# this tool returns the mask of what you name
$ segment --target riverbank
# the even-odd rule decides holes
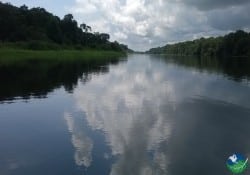
[[[238,31],[232,32],[224,36],[213,37],[196,39],[195,40],[176,43],[174,44],[166,44],[166,45],[162,47],[152,48],[150,50],[146,51],[146,53],[157,54],[165,54],[185,56],[190,55],[202,57],[250,57],[250,49],[249,45],[250,41],[250,33],[240,30],[236,30]]]
[[[92,49],[84,50],[37,50],[39,51],[33,50],[12,49],[6,49],[1,48],[0,51],[0,63],[14,63],[27,60],[52,60],[56,61],[56,60],[60,61],[65,60],[65,61],[70,60],[84,60],[86,61],[94,59],[102,60],[103,59],[110,59],[124,56],[127,54],[124,52],[113,51],[99,50]]]

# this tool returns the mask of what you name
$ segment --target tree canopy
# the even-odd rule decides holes
[[[237,31],[233,33],[230,33],[222,37],[218,37],[202,38],[191,41],[182,42],[174,44],[168,44],[162,47],[154,48],[153,48],[146,52],[151,53],[171,54],[178,55],[187,55],[208,56],[250,56],[250,33],[240,30]]]
[[[8,3],[4,3],[0,2],[0,43],[27,42],[33,42],[33,46],[29,48],[35,47],[34,43],[44,42],[45,43],[52,43],[57,45],[72,46],[82,48],[86,47],[91,48],[98,48],[106,50],[128,50],[128,46],[114,42],[109,42],[110,35],[106,33],[92,33],[92,28],[88,25],[83,22],[82,24],[78,25],[72,14],[67,14],[61,19],[58,17],[47,11],[43,8],[38,7],[29,9],[26,5],[20,7],[16,7]]]

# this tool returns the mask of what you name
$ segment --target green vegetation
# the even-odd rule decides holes
[[[63,52],[67,55],[60,54],[54,51],[44,51],[40,54],[36,52],[28,51],[30,53],[15,53],[19,57],[14,57],[11,59],[0,59],[0,82],[2,83],[0,87],[0,101],[5,100],[11,100],[14,98],[21,98],[28,99],[32,97],[44,98],[48,93],[53,91],[56,88],[64,88],[67,92],[72,92],[75,87],[80,83],[84,83],[90,80],[92,74],[102,74],[109,71],[108,65],[112,64],[116,64],[120,61],[121,57],[110,57],[110,53],[106,51],[104,52],[99,52],[97,56],[90,59],[87,59],[90,57],[86,57],[79,59],[76,57],[72,57],[71,56],[72,60],[65,56],[70,55],[72,55],[72,51],[67,51]],[[27,59],[26,55],[31,55],[31,53],[39,54],[37,55],[44,55],[46,59]],[[19,56],[24,54],[25,56],[20,58]],[[91,52],[88,54],[92,54],[97,52]],[[104,54],[100,58],[99,55]],[[10,55],[6,52],[7,56]],[[105,55],[109,55],[106,58]]]
[[[83,23],[78,25],[71,14],[66,14],[62,20],[56,16],[39,7],[29,9],[24,5],[19,8],[7,3],[0,2],[0,80],[3,84],[0,88],[0,100],[10,100],[17,97],[25,98],[26,99],[34,96],[43,97],[56,88],[64,87],[68,92],[72,92],[74,88],[79,82],[83,83],[89,80],[91,73],[102,73],[108,71],[108,65],[117,63],[125,56],[127,52],[131,51],[128,47],[115,41],[113,42],[109,41],[109,34],[103,33],[91,33],[91,27]]]
[[[73,61],[80,60],[87,61],[93,59],[104,59],[102,60],[116,58],[122,56],[126,55],[125,54],[124,52],[111,51],[99,50],[62,50],[58,51],[52,50],[40,51],[28,50],[8,49],[0,49],[0,65],[5,64],[9,64],[26,61],[37,61],[42,60],[46,61],[54,60],[54,61],[58,60]]]
[[[234,33],[230,33],[226,35],[223,37],[219,37],[213,38],[215,37],[196,39],[198,40],[189,41],[173,44],[168,44],[162,47],[154,48],[150,49],[147,53],[158,54],[163,54],[184,55],[209,56],[219,56],[223,57],[228,56],[250,56],[250,33],[245,32],[241,30],[239,30]]]
[[[92,33],[92,28],[84,23],[78,25],[72,14],[66,14],[63,19],[61,19],[48,12],[43,8],[38,7],[29,9],[28,7],[24,5],[20,7],[16,7],[8,3],[4,3],[0,2],[0,47],[3,48],[28,49],[35,50],[44,50],[75,49],[80,50],[88,48],[98,49],[103,50],[123,51],[124,52],[131,51],[126,45],[120,44],[116,41],[112,42],[109,41],[109,34],[96,32]]]

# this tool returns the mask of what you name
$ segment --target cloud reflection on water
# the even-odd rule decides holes
[[[79,122],[68,113],[65,113],[64,116],[65,119],[68,127],[68,129],[72,135],[72,143],[75,149],[75,153],[74,157],[75,161],[78,166],[85,166],[87,169],[91,164],[92,160],[92,156],[91,154],[93,147],[93,143],[91,139],[86,135],[83,129],[81,121]]]
[[[245,93],[249,91],[249,87],[226,79],[215,74],[205,73],[201,73],[194,70],[186,69],[180,67],[174,64],[166,64],[159,60],[153,60],[148,56],[141,56],[135,55],[125,63],[110,67],[110,73],[99,76],[97,75],[92,77],[91,81],[86,84],[79,84],[73,94],[78,110],[83,112],[86,118],[88,125],[94,130],[99,130],[105,134],[106,143],[110,146],[112,155],[118,157],[117,161],[113,164],[110,173],[112,175],[121,174],[174,174],[182,174],[184,171],[178,171],[177,164],[180,164],[185,167],[190,164],[183,159],[182,155],[186,155],[190,156],[198,148],[189,143],[189,138],[196,140],[200,140],[199,130],[192,124],[200,123],[199,127],[206,128],[206,123],[198,118],[201,117],[207,117],[206,114],[217,116],[217,112],[227,106],[231,109],[238,110],[238,106],[247,107],[249,103]],[[223,133],[222,124],[216,128],[208,127],[203,133],[213,133],[214,129]],[[205,144],[198,142],[203,150],[208,149]],[[197,111],[199,105],[203,111],[199,117]],[[203,118],[210,123],[214,123],[212,118]],[[214,155],[210,156],[206,153],[203,155],[212,158],[219,158]],[[233,126],[225,124],[225,129],[228,130]],[[199,164],[200,158],[195,159],[194,164]],[[192,164],[190,172],[196,172]],[[213,150],[222,149],[214,145]],[[235,94],[235,89],[242,89]],[[223,115],[225,119],[226,113],[226,107]],[[223,145],[223,143],[219,142],[220,138],[218,138],[218,144]],[[88,141],[83,137],[83,143]],[[243,117],[248,114],[242,112]],[[199,155],[202,150],[197,150]],[[213,111],[206,111],[211,108]],[[185,143],[189,144],[185,147]],[[178,136],[176,139],[174,135]]]
[[[88,83],[79,87],[74,91],[74,95],[78,108],[85,113],[88,124],[94,129],[101,130],[105,133],[106,139],[111,148],[112,155],[120,157],[118,162],[113,165],[111,174],[121,174],[121,172],[132,171],[136,174],[148,174],[145,172],[152,172],[151,163],[147,151],[155,151],[159,143],[167,139],[171,132],[171,116],[167,116],[167,110],[174,110],[174,95],[172,87],[164,78],[160,70],[152,72],[151,60],[143,60],[143,64],[123,66],[125,63],[110,69],[110,73],[100,76],[92,77],[92,80]],[[164,105],[169,102],[169,109],[166,110]],[[129,160],[134,163],[128,164]],[[161,158],[154,158],[158,160]]]

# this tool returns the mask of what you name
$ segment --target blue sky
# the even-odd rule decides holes
[[[168,43],[173,43],[187,40],[191,40],[203,37],[222,35],[238,29],[243,29],[249,31],[250,27],[250,0],[3,0],[3,2],[9,2],[17,6],[25,4],[29,7],[39,6],[44,8],[56,15],[62,17],[68,13],[72,13],[79,24],[83,22],[91,26],[94,31],[109,33],[112,41],[115,40],[128,45],[132,49],[141,51],[158,46],[162,46]]]

